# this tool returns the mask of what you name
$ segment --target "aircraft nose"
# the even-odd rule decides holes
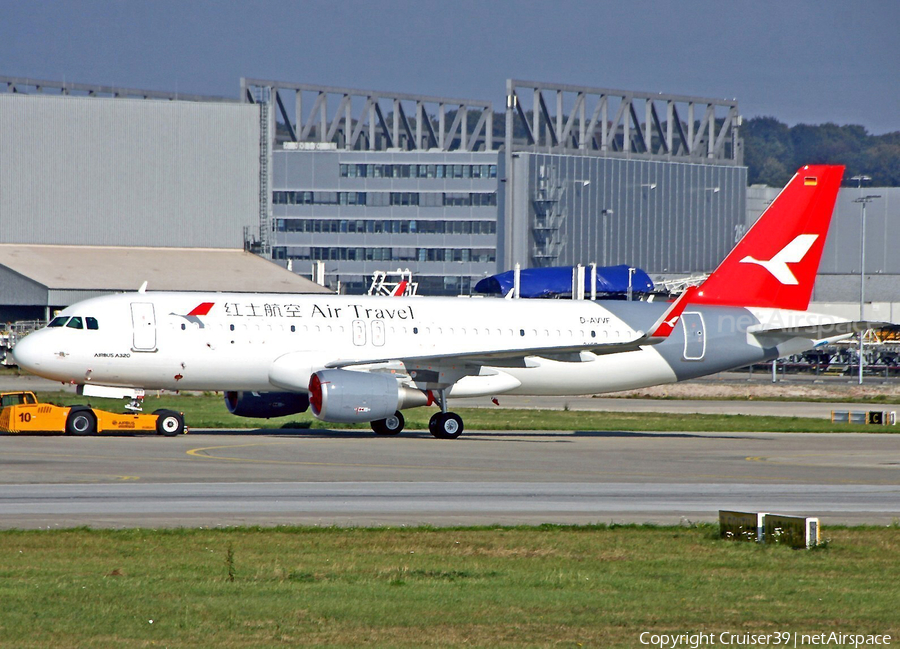
[[[13,348],[12,353],[14,359],[18,367],[34,373],[38,372],[41,365],[41,357],[42,355],[40,341],[37,340],[40,336],[35,332],[18,341]]]

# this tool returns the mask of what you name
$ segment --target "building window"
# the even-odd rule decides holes
[[[399,219],[382,220],[378,219],[317,219],[295,218],[280,218],[275,220],[275,228],[277,232],[326,233],[365,233],[372,234],[395,233],[438,234],[461,234],[492,235],[496,234],[496,221],[460,220],[431,220],[415,219],[411,220]]]
[[[282,259],[336,261],[407,261],[416,260],[422,262],[464,262],[469,261],[486,263],[495,261],[495,252],[491,249],[430,248],[386,247],[319,247],[314,246],[306,248],[302,247],[293,248],[277,247],[273,249],[273,258]]]
[[[393,164],[363,164],[339,163],[339,177],[354,178],[360,177],[381,178],[492,178],[497,178],[497,165],[484,164],[480,165],[415,165]]]
[[[390,192],[390,205],[395,206],[419,206],[419,194],[414,192]]]

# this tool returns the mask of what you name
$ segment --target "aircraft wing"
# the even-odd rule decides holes
[[[638,332],[640,335],[631,340],[612,343],[591,345],[576,345],[512,348],[499,350],[483,351],[467,351],[450,353],[378,358],[341,359],[326,363],[325,367],[331,369],[352,366],[396,362],[419,365],[446,362],[452,362],[476,364],[490,364],[494,362],[521,359],[527,356],[558,357],[565,359],[578,360],[575,356],[583,352],[589,352],[598,355],[637,350],[642,344],[655,344],[648,335]]]
[[[685,307],[696,291],[696,287],[691,287],[680,296],[649,329],[649,334],[638,330],[631,340],[592,344],[520,347],[486,351],[465,351],[415,356],[372,359],[340,359],[328,363],[324,366],[330,369],[352,366],[396,362],[418,365],[433,363],[455,362],[478,365],[486,365],[533,356],[547,357],[565,361],[577,362],[586,359],[580,356],[583,351],[596,355],[613,354],[636,350],[645,345],[658,344],[667,338],[673,331]]]

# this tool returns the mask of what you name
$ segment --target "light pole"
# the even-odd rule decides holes
[[[865,283],[865,247],[866,225],[866,207],[869,202],[882,197],[879,195],[870,195],[864,196],[860,195],[853,203],[861,203],[861,247],[860,257],[861,261],[860,276],[860,320],[864,321]],[[858,383],[863,385],[864,359],[864,341],[865,331],[860,331],[859,336],[859,347],[858,351],[859,359],[859,370]],[[861,195],[861,184],[863,180],[872,180],[866,176],[856,176],[852,178],[858,180]]]
[[[871,177],[863,174],[859,174],[850,178],[858,182],[859,197],[855,202],[862,202],[861,233],[861,251],[860,255],[861,259],[860,280],[860,320],[864,320],[864,293],[865,227],[865,203],[862,199],[861,187],[862,183],[871,181]],[[864,332],[859,332],[858,350],[859,368],[858,372],[859,376],[858,380],[859,384],[863,384],[863,352]]]

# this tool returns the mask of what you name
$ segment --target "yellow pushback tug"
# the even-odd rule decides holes
[[[173,436],[187,432],[182,413],[171,410],[160,409],[151,414],[135,413],[113,413],[83,405],[61,406],[39,402],[33,392],[21,391],[0,393],[0,432],[13,433],[63,433],[71,435],[86,435],[109,432],[155,432],[160,435]]]

